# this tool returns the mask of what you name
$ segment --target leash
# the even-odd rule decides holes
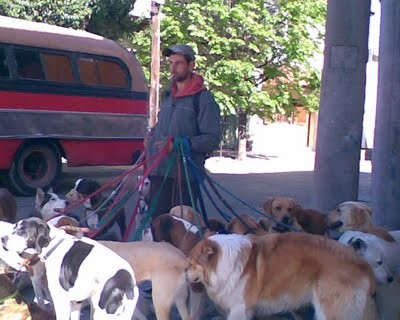
[[[126,202],[130,197],[133,193],[137,191],[140,185],[149,174],[161,161],[168,153],[168,149],[169,143],[173,140],[170,136],[166,142],[163,148],[159,152],[155,154],[157,157],[155,161],[146,170],[143,174],[141,178],[133,189],[125,195],[123,199],[114,205],[115,209],[113,214],[108,214],[108,220],[104,219],[104,224],[90,233],[88,236],[91,238],[95,237],[98,234],[109,224],[111,220],[118,212],[121,207],[121,201]],[[154,155],[147,159],[147,160],[155,158]],[[144,217],[148,219],[143,219],[147,222],[150,218]]]

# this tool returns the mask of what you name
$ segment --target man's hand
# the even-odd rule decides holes
[[[159,140],[154,143],[154,145],[157,150],[161,150],[164,146],[166,142],[164,141],[166,140]],[[172,139],[170,142],[169,140],[169,143],[167,147],[167,152],[168,154],[172,152],[174,147],[174,144]]]

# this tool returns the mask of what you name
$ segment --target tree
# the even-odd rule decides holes
[[[142,29],[148,25],[148,21],[141,19],[136,19],[129,14],[133,7],[135,1],[129,0],[32,0],[28,1],[24,0],[0,0],[0,14],[21,19],[39,22],[43,22],[60,26],[86,30],[115,40],[121,40],[128,37],[127,35]]]
[[[244,129],[247,115],[257,114],[262,117],[271,117],[278,113],[289,113],[299,104],[311,109],[317,109],[319,97],[320,74],[312,65],[314,55],[320,52],[326,5],[326,0],[232,0],[228,1],[214,0],[180,0],[166,2],[162,9],[164,15],[161,26],[162,47],[178,43],[186,43],[193,46],[198,55],[196,63],[199,71],[204,76],[221,107],[225,115],[236,114],[241,122],[239,124],[239,138],[243,140],[246,136]],[[133,46],[138,48],[138,57],[145,66],[149,67],[149,30],[134,35]],[[166,69],[161,79],[167,79]]]

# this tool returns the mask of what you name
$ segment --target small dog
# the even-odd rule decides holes
[[[369,265],[348,248],[332,240],[319,236],[302,233],[291,232],[282,234],[270,234],[262,236],[236,235],[213,235],[197,243],[188,257],[189,265],[187,275],[190,282],[203,283],[210,298],[227,313],[227,320],[251,319],[255,316],[260,316],[295,310],[306,304],[313,304],[315,312],[315,319],[377,319],[377,311],[373,296],[376,289],[375,275]]]
[[[84,218],[86,221],[86,226],[92,229],[97,229],[97,223],[101,220],[108,209],[108,207],[112,205],[114,200],[111,197],[102,208],[95,213],[94,212],[106,201],[106,197],[100,192],[86,200],[83,204],[86,209],[84,214]],[[94,238],[98,240],[106,240],[119,241],[124,235],[126,230],[125,209],[121,208],[110,223]],[[78,179],[75,183],[75,187],[67,193],[66,198],[69,202],[75,203],[92,194],[101,188],[100,184],[96,181],[91,179]],[[120,235],[116,234],[111,230],[116,223],[119,227]]]
[[[1,319],[4,320],[29,319],[34,320],[56,320],[54,314],[42,309],[35,304],[26,300],[20,293],[15,285],[8,276],[8,275],[4,273],[0,273],[0,311]]]
[[[102,244],[115,252],[124,259],[130,263],[135,272],[136,279],[138,283],[149,279],[152,283],[152,295],[156,316],[158,320],[168,320],[172,304],[176,304],[179,314],[183,320],[194,320],[194,315],[199,314],[198,307],[198,301],[194,298],[199,296],[193,292],[190,293],[191,310],[190,315],[186,303],[189,290],[189,283],[187,282],[185,270],[188,266],[186,256],[179,250],[168,243],[142,242],[124,242],[98,241]]]
[[[395,278],[400,276],[400,243],[396,241],[393,237],[388,241],[375,235],[357,231],[347,231],[339,238],[339,242],[352,248],[365,260],[369,263],[372,268],[379,283],[384,284],[393,282]]]
[[[15,223],[16,219],[17,207],[17,203],[15,197],[10,193],[8,189],[2,188],[0,188],[0,221],[4,221],[8,222]]]
[[[323,214],[313,209],[303,209],[293,198],[287,197],[274,197],[264,202],[263,207],[265,212],[271,215],[280,222],[293,227],[301,231],[313,234],[324,235],[327,230],[326,220]],[[279,232],[285,232],[290,230],[286,227],[271,220],[271,230]]]
[[[139,290],[136,284],[134,273],[130,265],[123,259],[111,250],[93,240],[84,237],[80,239],[71,236],[36,217],[21,220],[15,224],[12,233],[1,238],[4,249],[18,254],[31,260],[39,258],[45,265],[48,286],[53,302],[57,320],[79,319],[82,302],[87,300],[90,302],[92,319],[131,319],[138,299]]]
[[[241,214],[237,215],[240,217],[233,217],[229,223],[228,223],[226,228],[229,233],[240,234],[248,234],[263,235],[267,233],[269,229],[264,229],[265,224],[261,223],[252,217],[246,214],[241,213]],[[243,220],[245,224],[242,223]]]

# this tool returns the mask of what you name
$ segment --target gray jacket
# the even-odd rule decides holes
[[[154,146],[154,142],[162,140],[165,141],[169,136],[174,137],[188,137],[191,148],[191,156],[197,167],[203,170],[207,154],[218,148],[221,138],[220,115],[220,109],[218,105],[215,101],[210,91],[205,90],[193,95],[173,98],[170,90],[166,91],[163,96],[157,123],[149,140],[148,146],[147,155],[151,155],[158,151]],[[151,174],[155,176],[164,176],[166,172],[167,164],[170,157],[166,157]],[[171,177],[176,177],[177,173],[176,162],[168,176]]]

